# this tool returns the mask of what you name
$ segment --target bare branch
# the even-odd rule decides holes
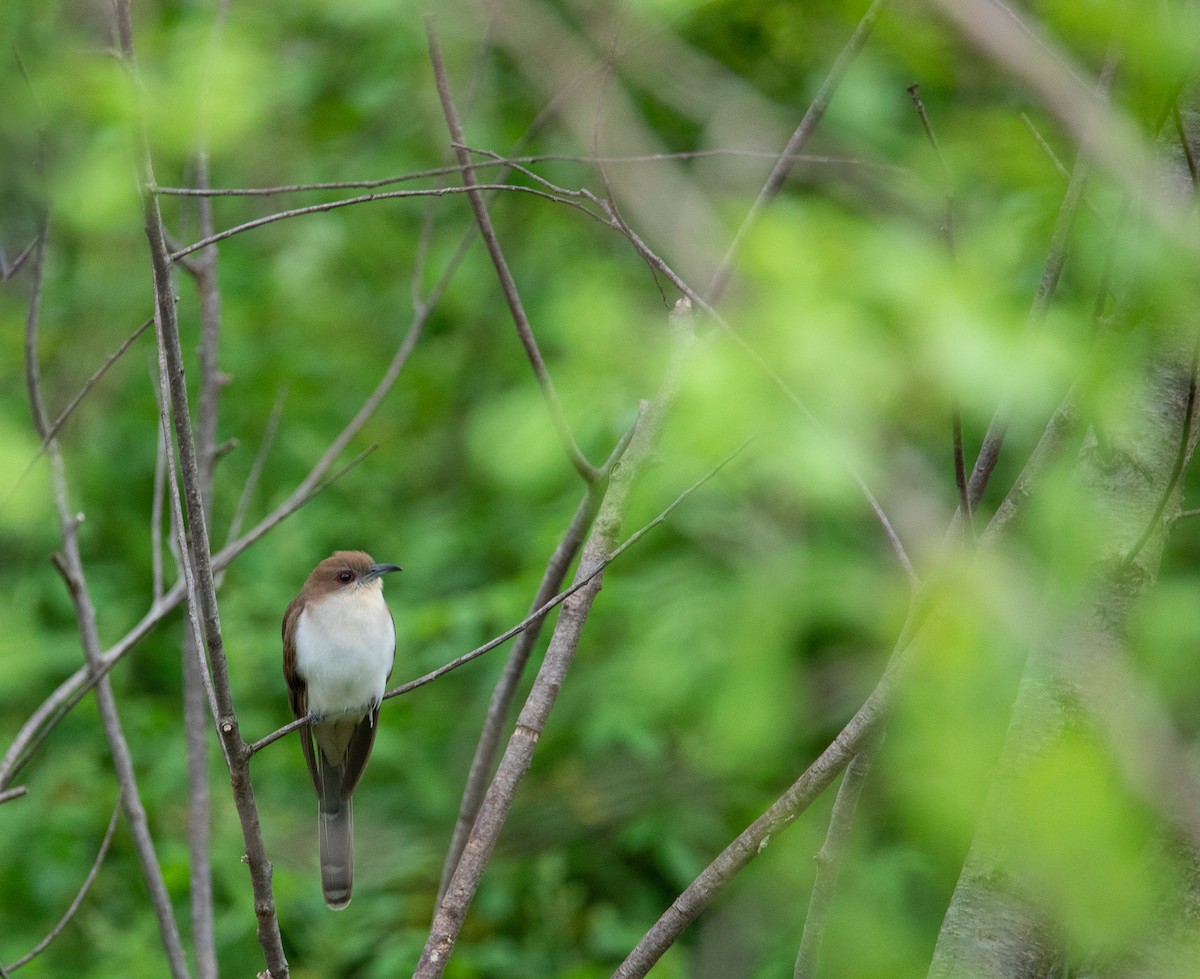
[[[50,440],[56,437],[61,428],[83,400],[109,369],[150,326],[153,322],[153,318],[148,319],[120,344],[117,350],[110,354],[101,365],[90,377],[53,422],[48,425],[46,434],[42,439],[38,449],[17,478],[0,504],[0,510],[5,506],[44,453]]]
[[[0,281],[7,281],[18,273],[33,253],[37,242],[36,236],[22,250],[11,263],[6,260],[0,262]]]
[[[105,678],[95,688],[97,704],[133,835],[139,864],[149,891],[165,953],[174,979],[187,979],[187,966],[177,926],[140,797],[132,760],[112,690]],[[99,672],[101,654],[96,612],[88,591],[77,534],[82,515],[71,511],[64,463],[57,439],[50,437],[46,449],[63,547],[62,553],[54,555],[54,562],[66,582],[74,606],[80,638],[89,672]],[[48,213],[42,223],[34,259],[33,285],[25,329],[25,370],[28,395],[36,429],[41,438],[46,439],[50,429],[41,394],[40,371],[37,350],[37,336],[46,241],[50,230]]]
[[[485,797],[472,831],[438,909],[413,979],[431,979],[442,975],[513,801],[573,661],[585,622],[601,586],[603,565],[617,551],[615,538],[635,484],[655,447],[680,380],[684,360],[694,340],[690,304],[681,299],[671,317],[672,349],[666,376],[656,397],[646,405],[620,465],[613,468],[595,524],[582,551],[574,582],[584,586],[567,601],[558,617],[550,644]]]
[[[1046,155],[1060,176],[1069,181],[1071,173],[1064,165],[1048,142],[1029,117],[1027,113],[1022,112],[1019,117],[1034,140]],[[1111,230],[1111,222],[1094,204],[1085,191],[1082,202],[1088,209],[1090,213],[1100,221],[1105,228]]]
[[[152,596],[156,601],[162,598],[165,586],[163,559],[163,510],[166,488],[167,453],[173,450],[166,430],[160,428],[156,435],[156,452],[152,492],[150,528]],[[163,411],[164,407],[159,393],[159,412]]]
[[[924,103],[920,97],[918,83],[913,83],[906,89],[913,102],[924,131],[938,161],[943,180],[945,201],[945,212],[943,233],[951,255],[955,253],[954,184],[949,166],[942,152]]]
[[[828,921],[843,859],[848,845],[859,798],[882,738],[882,733],[876,737],[868,738],[859,748],[847,768],[836,796],[825,841],[815,857],[816,874],[794,971],[794,979],[812,979],[816,974],[818,956]]]
[[[823,81],[801,121],[789,139],[713,276],[705,295],[706,302],[716,305],[728,284],[746,238],[756,225],[761,214],[782,190],[793,167],[793,162],[819,124],[844,74],[868,38],[879,14],[888,0],[873,0]]]
[[[28,795],[28,788],[24,785],[1,791],[0,792],[0,805],[10,802]]]
[[[279,221],[309,214],[322,213],[354,205],[392,199],[441,197],[469,193],[469,188],[460,186],[375,193],[342,200],[306,206],[264,216],[211,235],[169,254],[170,261],[175,262],[187,255],[241,233]],[[530,187],[514,184],[476,184],[475,189],[482,191],[504,191],[525,194],[570,206],[594,218],[593,214],[573,200],[558,197]]]
[[[97,855],[79,890],[60,919],[43,939],[32,949],[20,958],[2,969],[6,972],[12,972],[27,964],[43,952],[63,931],[86,897],[104,861],[114,836],[121,808],[121,800],[118,799],[99,847]]]
[[[465,148],[463,134],[451,93],[432,18],[426,17],[426,29],[430,56],[440,100],[453,146],[463,168],[462,177],[480,232],[497,273],[511,315],[561,441],[571,463],[587,484],[595,483],[600,473],[583,455],[573,436],[526,314],[514,279],[509,269],[488,211],[481,187],[476,180],[469,155]]]
[[[1084,194],[1088,177],[1089,148],[1085,144],[1080,149],[1056,222],[1040,282],[1029,313],[1027,329],[1036,329],[1045,318],[1065,263],[1076,215]],[[996,409],[984,438],[968,483],[968,504],[972,511],[978,508],[992,473],[997,465],[1006,434],[1011,407],[1011,394],[1004,394]],[[1098,98],[1107,97],[1119,60],[1110,53],[1097,85]]]
[[[699,150],[641,154],[586,155],[544,154],[504,157],[497,155],[489,162],[472,161],[468,166],[475,171],[490,166],[516,168],[525,165],[547,162],[570,162],[585,166],[604,165],[629,165],[725,157],[779,160],[838,168],[857,167],[893,172],[904,172],[905,168],[895,164],[824,154],[792,154],[781,157],[779,153],[732,148],[708,148]],[[154,187],[153,192],[160,196],[178,196],[207,198],[277,196],[285,194],[355,189],[371,189],[419,179],[460,174],[465,168],[460,164],[452,164],[396,176],[371,180],[299,184],[252,188]],[[472,153],[487,153],[474,147],[468,147]],[[32,243],[21,256],[32,250]]]
[[[736,875],[768,845],[773,834],[784,829],[810,806],[862,748],[868,739],[881,729],[894,690],[914,657],[914,645],[909,638],[917,623],[912,613],[883,675],[869,697],[831,743],[786,792],[724,849],[720,855],[679,895],[613,974],[613,979],[642,979],[684,930],[711,902]]]
[[[258,920],[258,939],[273,979],[282,979],[288,974],[271,887],[271,868],[266,859],[255,799],[233,706],[215,591],[200,468],[193,437],[175,304],[172,300],[171,263],[157,198],[146,189],[155,183],[144,119],[137,123],[138,176],[142,189],[142,204],[153,275],[156,307],[156,327],[162,383],[169,388],[169,400],[179,454],[186,508],[187,541],[179,541],[189,604],[203,628],[203,643],[197,638],[197,651],[207,647],[215,704],[220,714],[217,728],[229,768],[235,804],[240,820]],[[133,47],[130,0],[117,0],[116,17],[125,69],[140,95],[141,87]],[[177,499],[178,482],[170,479],[173,501]],[[178,514],[178,531],[183,532],[183,516]]]
[[[188,840],[190,872],[189,886],[193,939],[198,979],[216,979],[218,972],[214,926],[211,844],[211,809],[207,747],[208,721],[206,707],[211,711],[217,706],[213,682],[205,666],[201,634],[194,620],[184,629],[182,649],[183,711],[188,777]],[[218,248],[213,244],[199,252],[190,267],[200,305],[199,382],[196,439],[199,488],[204,507],[206,526],[212,523],[213,486],[216,467],[223,454],[217,442],[218,395],[228,379],[219,369],[218,356],[221,327],[221,296],[218,278]],[[226,6],[218,7],[208,41],[201,90],[198,147],[194,154],[197,186],[206,187],[210,181],[208,149],[210,94],[206,79],[226,20]],[[213,233],[213,211],[211,198],[197,199],[199,237],[210,237]],[[162,417],[164,443],[170,445],[166,414]],[[178,511],[177,486],[173,486],[173,504]],[[176,537],[183,544],[182,533]]]
[[[521,632],[492,694],[464,789],[457,820],[443,865],[436,903],[441,902],[450,879],[459,862],[468,835],[476,819],[499,749],[502,730],[508,718],[517,687],[546,618],[542,615],[530,622]],[[555,597],[570,565],[577,555],[598,508],[599,495],[593,487],[589,487],[547,565],[530,609],[532,615]]]

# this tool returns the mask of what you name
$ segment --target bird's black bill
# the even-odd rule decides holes
[[[362,577],[361,581],[365,583],[370,581],[385,574],[402,571],[402,567],[392,564],[387,564],[381,563],[372,565],[366,574]]]

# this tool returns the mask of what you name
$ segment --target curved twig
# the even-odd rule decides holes
[[[279,221],[305,215],[326,212],[350,206],[389,199],[442,197],[452,195],[469,193],[469,189],[462,186],[447,187],[374,193],[351,198],[282,211],[255,219],[203,238],[185,247],[169,253],[170,260],[174,262],[196,251],[241,233]],[[597,216],[574,200],[561,198],[530,187],[514,184],[476,184],[475,189],[482,191],[505,191],[526,194],[570,206],[597,220]]]
[[[121,808],[121,799],[118,798],[94,862],[75,896],[62,916],[43,939],[31,950],[13,962],[2,968],[4,972],[13,972],[27,964],[43,952],[66,927],[86,897],[104,861],[114,836]]]

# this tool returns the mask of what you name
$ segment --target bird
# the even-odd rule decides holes
[[[283,668],[291,710],[297,719],[310,718],[300,729],[301,745],[318,802],[318,831],[323,898],[331,909],[340,910],[349,905],[353,881],[353,822],[351,796],[362,775],[375,740],[383,694],[394,663],[395,629],[393,617],[383,597],[382,576],[402,570],[397,564],[377,563],[363,551],[338,551],[318,563],[307,578],[298,596],[288,605],[282,622]]]

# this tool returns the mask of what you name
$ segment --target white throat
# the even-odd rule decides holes
[[[307,686],[307,705],[310,712],[326,715],[362,714],[381,701],[394,658],[395,638],[393,621],[382,594],[382,581],[376,580],[363,585],[355,585],[307,603],[300,612],[295,631],[296,668]]]

